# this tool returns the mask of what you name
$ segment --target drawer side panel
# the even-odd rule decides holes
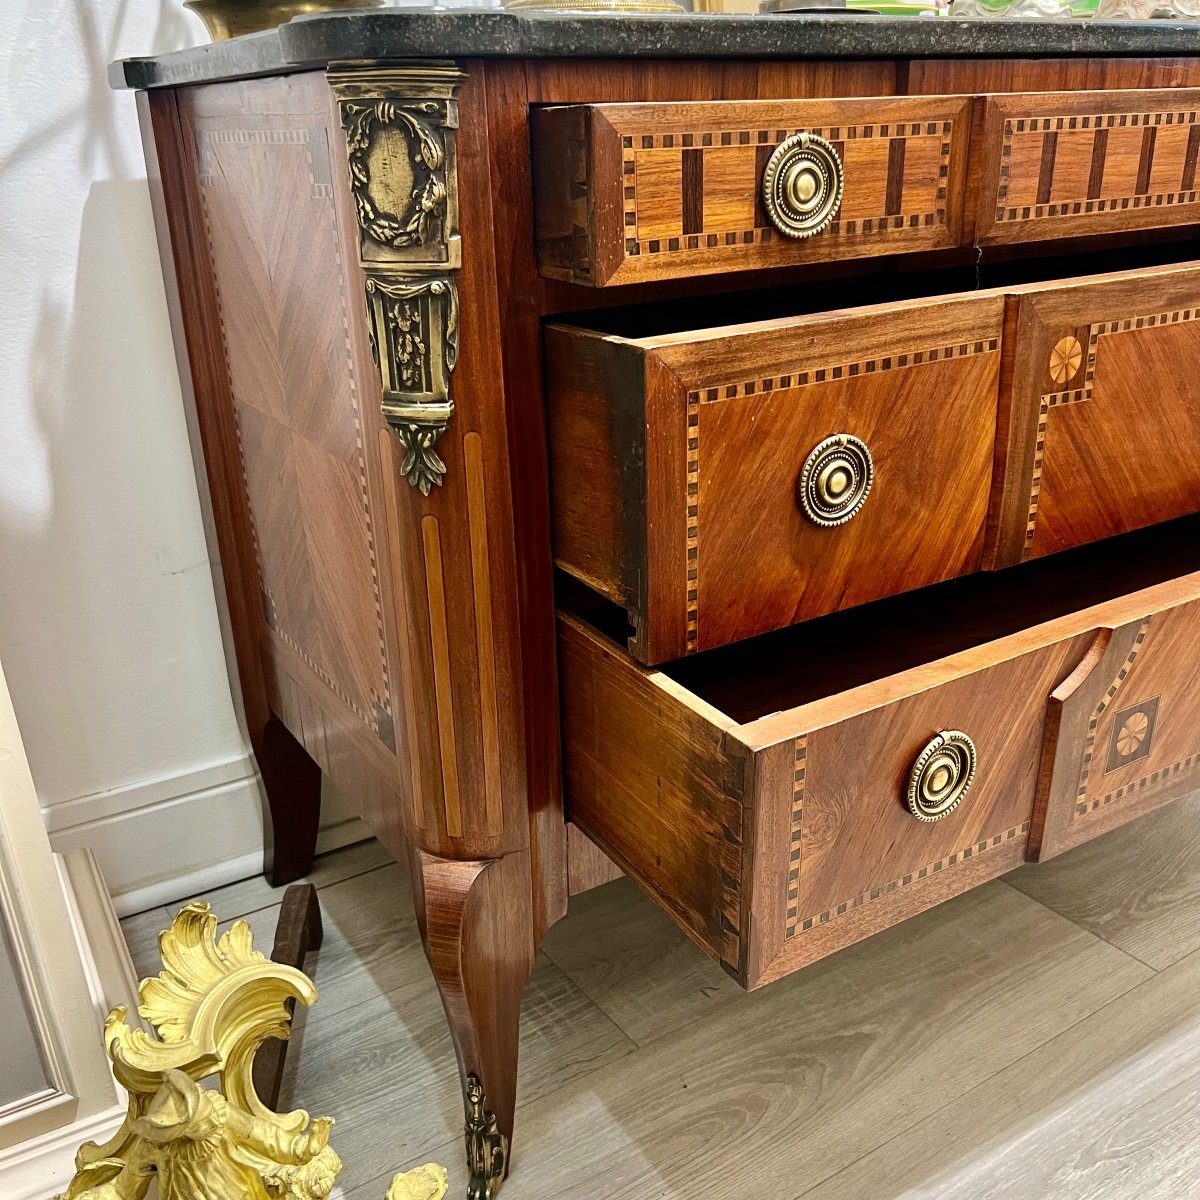
[[[740,957],[740,900],[745,833],[742,793],[748,754],[708,717],[692,709],[598,635],[568,618],[560,618],[559,635],[566,801],[569,817],[680,923],[696,942],[735,973]]]

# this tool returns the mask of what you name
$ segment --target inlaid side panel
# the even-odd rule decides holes
[[[350,305],[360,302],[349,275],[334,206],[334,161],[328,134],[327,93],[320,77],[300,76],[263,85],[253,113],[244,111],[235,90],[225,86],[180,92],[179,101],[184,138],[194,150],[202,233],[219,307],[221,348],[226,360],[242,480],[248,503],[261,604],[264,650],[272,666],[276,709],[303,743],[311,742],[297,704],[286,703],[292,685],[317,697],[327,713],[341,708],[383,763],[395,755],[397,717],[391,631],[385,616],[386,565],[374,490],[379,478],[364,420],[363,379],[352,339]],[[320,752],[313,755],[328,770],[329,758]]]
[[[1200,510],[1200,467],[1186,449],[1200,439],[1200,397],[1190,365],[1200,360],[1200,273],[1191,265],[1123,275],[1110,281],[1069,283],[1019,295],[1012,403],[1003,499],[994,558],[997,565],[1022,561]]]
[[[1200,91],[1192,88],[1163,91],[1059,93],[986,97],[976,232],[981,243],[1000,243],[1185,224],[1200,220],[1200,193],[1197,189],[1197,163],[1200,152]]]
[[[970,102],[965,96],[922,100],[861,100],[568,106],[535,112],[532,123],[540,263],[543,274],[596,285],[935,248],[957,244]],[[771,221],[761,186],[770,155],[786,137],[804,131],[829,141],[845,172],[841,205],[825,230],[805,240],[784,236]]]

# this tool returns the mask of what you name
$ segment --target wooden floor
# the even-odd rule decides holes
[[[1190,1200],[1200,1193],[1200,806],[1200,795],[1043,866],[1026,868],[753,994],[743,993],[625,880],[580,897],[547,938],[525,999],[516,1167],[504,1194],[512,1200],[751,1200],[1125,1200]],[[345,1161],[342,1194],[350,1200],[382,1200],[392,1172],[433,1159],[451,1167],[454,1198],[465,1194],[459,1135],[462,1117],[451,1046],[421,949],[405,879],[374,842],[326,856],[316,868],[327,932],[324,949],[308,962],[322,993],[291,1050],[285,1100],[337,1119],[333,1143]],[[268,950],[280,894],[254,879],[208,895],[222,920],[246,916]],[[155,934],[170,918],[161,908],[123,922],[141,972],[155,966]]]

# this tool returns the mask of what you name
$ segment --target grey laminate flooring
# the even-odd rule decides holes
[[[753,994],[744,994],[625,880],[581,896],[545,940],[524,1003],[515,1169],[503,1195],[514,1200],[693,1200],[1200,1200],[1200,801],[1199,795],[1049,863],[1014,873]],[[462,1117],[451,1045],[421,948],[405,878],[374,842],[323,857],[315,870],[326,926],[326,945],[308,962],[322,996],[300,1020],[285,1082],[285,1101],[338,1119],[333,1142],[345,1161],[341,1191],[348,1200],[382,1200],[392,1172],[433,1159],[451,1168],[454,1198],[466,1194],[459,1135]],[[222,921],[245,916],[268,951],[281,894],[256,879],[208,894]],[[122,923],[141,974],[156,969],[155,936],[170,916],[158,908]]]

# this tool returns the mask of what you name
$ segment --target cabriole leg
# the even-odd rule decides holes
[[[464,1097],[466,1146],[470,1200],[485,1200],[496,1195],[507,1172],[514,1120],[521,997],[534,961],[534,946],[528,852],[520,851],[495,860],[459,861],[440,858],[414,850],[414,890],[423,940],[448,1019],[456,1051]]]

